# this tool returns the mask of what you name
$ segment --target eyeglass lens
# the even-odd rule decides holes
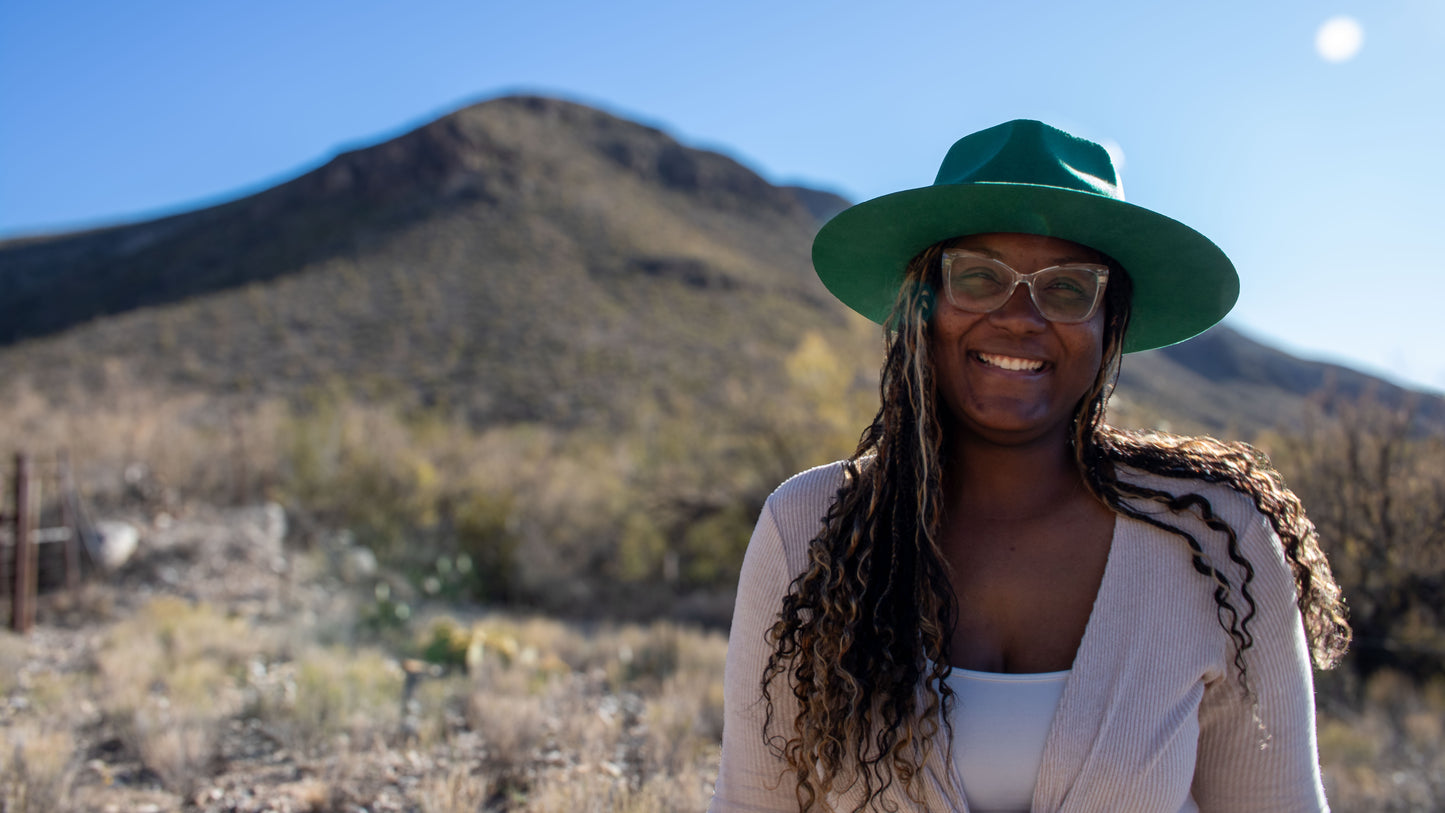
[[[1003,306],[1012,294],[1019,281],[1028,285],[1035,305],[1047,320],[1059,322],[1079,322],[1091,317],[1100,292],[1101,280],[1097,269],[1087,266],[1060,266],[1044,270],[1032,275],[1020,275],[1004,264],[993,260],[965,255],[954,255],[951,259],[946,283],[951,302],[958,307],[973,312],[987,313]]]

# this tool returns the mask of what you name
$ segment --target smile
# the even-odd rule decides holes
[[[1014,372],[1039,372],[1044,368],[1046,363],[1040,360],[1028,359],[986,353],[974,352],[974,357],[987,365]]]

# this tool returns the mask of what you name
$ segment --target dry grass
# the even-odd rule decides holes
[[[266,707],[260,716],[284,732],[283,738],[295,748],[303,752],[367,745],[384,740],[398,729],[403,676],[396,660],[375,649],[349,650],[339,647],[311,649],[298,660],[283,683],[285,693],[280,704]]]
[[[1336,810],[1405,811],[1445,810],[1445,677],[1437,676],[1421,686],[1397,672],[1385,671],[1372,676],[1365,684],[1358,703],[1322,711],[1319,731],[1322,762],[1326,768],[1326,791]]]
[[[42,721],[26,720],[6,727],[0,745],[0,811],[7,813],[48,813],[64,809],[69,801],[77,757],[74,739],[70,731],[51,727]]]
[[[122,744],[166,788],[187,799],[210,775],[219,755],[219,737],[226,720],[236,714],[246,702],[239,675],[246,658],[266,648],[267,638],[252,631],[243,619],[229,618],[206,604],[193,605],[176,597],[152,599],[133,617],[113,625],[95,655],[95,702]]]
[[[179,713],[172,712],[169,708],[151,706],[137,712],[131,722],[129,737],[145,768],[154,773],[163,787],[174,792],[183,799],[192,798],[212,773],[213,765],[220,757],[218,742],[222,718],[206,710],[190,707]]]
[[[151,600],[95,637],[88,670],[63,682],[72,706],[92,706],[91,717],[43,714],[53,699],[19,705],[28,711],[1,721],[7,745],[0,766],[6,811],[125,808],[144,803],[165,810],[213,809],[253,781],[231,777],[281,761],[315,775],[298,780],[294,769],[259,789],[266,810],[352,810],[364,802],[372,810],[474,811],[587,810],[696,810],[705,806],[718,755],[723,638],[668,624],[581,627],[539,617],[488,615],[464,624],[445,616],[415,623],[414,640],[426,641],[431,630],[448,625],[485,644],[467,668],[401,664],[404,651],[303,643],[304,628],[279,629],[227,616],[209,605],[165,597]],[[55,684],[61,675],[49,673],[9,683],[9,693],[39,699],[36,687]],[[20,639],[0,638],[0,659],[23,665],[27,649]],[[100,759],[83,759],[98,732],[114,742]]]
[[[666,623],[584,631],[539,619],[521,620],[501,619],[476,629],[501,641],[513,634],[520,648],[517,658],[484,660],[475,672],[467,704],[467,719],[486,744],[487,761],[500,775],[528,788],[524,810],[603,809],[675,809],[680,798],[683,809],[701,809],[708,797],[711,783],[697,779],[715,768],[721,725],[721,674],[726,645],[721,635],[704,635]],[[566,661],[566,670],[548,664]]]
[[[112,626],[95,655],[101,709],[114,717],[132,717],[152,706],[163,710],[203,708],[218,718],[234,712],[245,701],[239,678],[249,658],[273,645],[266,632],[253,630],[244,619],[227,617],[214,608],[172,597],[160,597],[147,602],[137,614]]]
[[[25,639],[4,628],[0,633],[0,696],[7,695],[20,686],[21,668],[27,660],[29,647]]]
[[[476,773],[464,766],[454,766],[443,773],[431,776],[422,781],[418,790],[418,804],[422,813],[477,813],[494,793],[494,782],[487,777]]]

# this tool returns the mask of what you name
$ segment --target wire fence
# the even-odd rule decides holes
[[[0,603],[8,612],[6,620],[10,629],[18,633],[27,633],[35,623],[36,600],[42,590],[76,590],[86,572],[94,568],[94,548],[98,542],[97,535],[82,505],[73,477],[68,455],[62,452],[50,460],[40,461],[22,452],[14,456],[10,472],[3,480],[3,497],[0,501]]]

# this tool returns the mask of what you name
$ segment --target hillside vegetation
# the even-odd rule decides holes
[[[816,220],[797,192],[772,186],[728,157],[686,148],[659,132],[578,105],[518,97],[468,108],[388,143],[348,154],[301,178],[244,200],[164,220],[76,235],[0,243],[0,340],[18,342],[0,356],[0,379],[24,378],[45,393],[59,393],[76,381],[95,391],[116,368],[161,387],[223,395],[305,395],[319,384],[373,400],[457,413],[474,425],[524,421],[615,427],[648,403],[671,410],[675,399],[719,402],[739,378],[777,382],[777,354],[812,329],[839,335],[845,318],[811,273],[807,251]]]

